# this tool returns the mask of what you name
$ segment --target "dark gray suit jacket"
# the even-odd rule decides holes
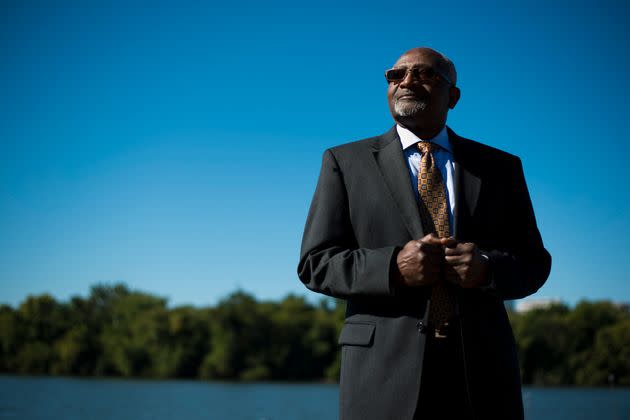
[[[325,151],[320,175],[305,227],[298,270],[299,279],[311,290],[347,300],[346,320],[338,342],[342,345],[342,363],[340,383],[340,411],[342,420],[413,419],[420,387],[430,294],[430,288],[397,288],[391,281],[398,251],[407,241],[424,237],[418,208],[398,136],[395,127],[383,135],[335,147]],[[502,300],[520,298],[535,292],[547,280],[552,260],[544,247],[536,223],[520,160],[515,156],[458,136],[449,129],[449,138],[453,147],[456,178],[456,206],[454,233],[457,239],[475,243],[490,256],[491,271],[496,287],[494,291],[454,288],[461,327],[459,334],[464,348],[465,370],[471,403],[476,418],[518,419],[523,417],[520,381],[515,342]]]

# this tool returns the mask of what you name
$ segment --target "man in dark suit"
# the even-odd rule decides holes
[[[343,346],[340,386],[340,411],[342,420],[397,419],[523,419],[520,377],[515,342],[502,300],[529,296],[542,286],[550,272],[551,259],[541,240],[519,158],[502,151],[458,136],[445,125],[448,111],[456,105],[460,96],[454,64],[441,53],[427,48],[416,48],[404,53],[387,73],[389,106],[396,125],[383,135],[331,148],[324,153],[321,172],[304,231],[298,275],[308,289],[347,300],[346,320],[338,342]]]

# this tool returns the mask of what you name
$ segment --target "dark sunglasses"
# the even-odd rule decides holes
[[[451,84],[453,84],[449,77],[435,69],[430,67],[414,67],[410,68],[393,68],[386,71],[385,74],[388,83],[398,83],[405,79],[408,72],[411,72],[414,79],[424,83],[432,83],[443,80]]]

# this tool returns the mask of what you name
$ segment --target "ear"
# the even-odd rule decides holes
[[[449,108],[452,109],[455,107],[459,100],[461,95],[461,92],[459,88],[455,86],[451,86],[453,87],[450,87],[449,96]]]

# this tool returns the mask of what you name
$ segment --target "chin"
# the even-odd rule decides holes
[[[428,117],[429,113],[425,110],[414,110],[413,112],[401,111],[403,112],[395,111],[394,114],[397,118],[408,119],[414,119],[412,120],[420,119],[424,119]]]
[[[404,118],[413,118],[420,115],[425,114],[427,110],[427,103],[423,102],[417,102],[399,101],[394,104],[394,115]]]

